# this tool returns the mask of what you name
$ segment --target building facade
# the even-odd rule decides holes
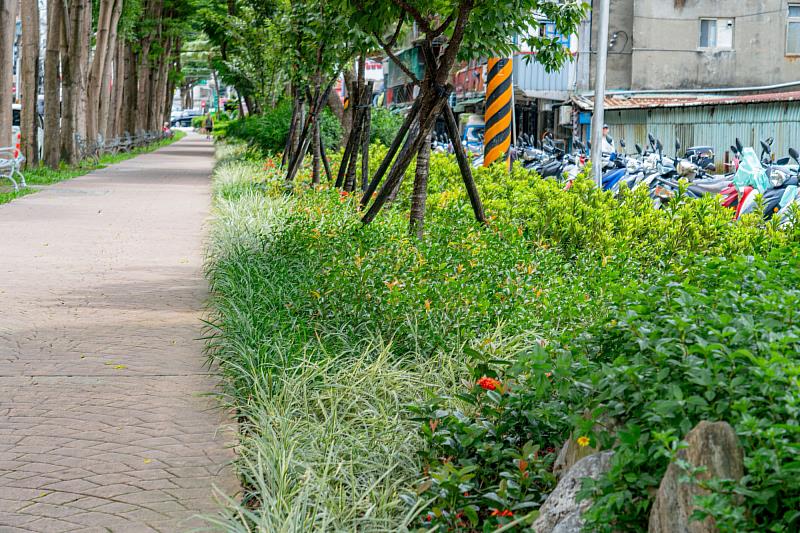
[[[646,90],[674,90],[754,87],[787,83],[800,80],[800,0],[611,0],[607,78],[607,89]],[[589,54],[590,74],[582,79],[580,89],[592,90],[597,46],[597,28],[590,20],[585,23],[591,26],[591,38],[589,51],[583,46],[581,51]],[[595,21],[598,2],[594,0],[593,17]]]

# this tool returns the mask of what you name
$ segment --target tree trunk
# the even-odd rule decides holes
[[[39,161],[38,138],[38,89],[40,76],[39,69],[39,11],[38,0],[22,0],[21,5],[22,40],[22,90],[21,131],[22,151],[29,166],[37,166]]]
[[[109,36],[106,48],[107,49],[103,71],[103,75],[101,80],[98,122],[98,131],[105,138],[113,135],[113,130],[109,135],[109,125],[112,121],[114,106],[115,91],[118,79],[115,75],[115,65],[118,60],[118,53],[119,47],[117,46],[118,30],[119,21],[121,17],[123,0],[115,0],[111,19]]]
[[[346,89],[348,93],[347,97],[350,99],[350,106],[345,110],[343,104],[340,99],[340,102],[342,111],[341,122],[343,132],[342,139],[349,139],[352,131],[354,112],[354,101],[350,93],[354,80],[353,70],[345,69],[343,73],[343,85]],[[335,95],[338,99],[338,95]]]
[[[61,95],[61,154],[60,159],[70,164],[75,164],[76,160],[74,132],[75,134],[75,119],[74,94],[72,90],[72,80],[73,72],[67,28],[71,22],[71,14],[60,0],[56,0],[56,4],[62,9],[60,42],[61,46],[61,85],[60,89]]]
[[[167,38],[163,46],[162,52],[156,72],[156,82],[154,85],[154,91],[153,100],[151,104],[152,113],[152,117],[149,123],[149,130],[160,130],[163,125],[163,114],[165,97],[167,91],[168,79],[167,75],[170,62],[172,58],[172,51],[173,41],[171,38]]]
[[[49,0],[47,14],[47,38],[45,62],[44,97],[44,150],[44,156],[47,166],[56,169],[60,161],[61,137],[60,110],[61,105],[59,76],[60,68],[61,31],[63,12],[60,6],[61,0]]]
[[[312,136],[313,134],[313,154],[312,177],[312,184],[319,184],[321,180],[320,178],[321,162],[321,150],[320,127],[319,117],[314,121]]]
[[[13,77],[12,73],[14,38],[16,32],[15,25],[17,0],[0,0],[0,146],[13,146],[12,131],[13,118],[12,113],[12,97]]]
[[[127,48],[124,39],[118,39],[115,57],[113,89],[112,105],[110,105],[108,133],[112,136],[119,136],[123,133],[122,126],[123,119],[122,116],[123,109],[122,107],[126,82],[126,52]]]
[[[87,138],[94,140],[101,129],[100,124],[100,114],[101,98],[105,99],[105,94],[101,95],[101,91],[105,93],[104,81],[111,34],[112,19],[118,2],[114,0],[99,0],[99,12],[95,37],[95,49],[88,75],[87,85],[88,97],[86,112],[86,118]]]
[[[424,137],[424,141],[418,151],[414,183],[411,201],[409,232],[412,236],[422,239],[424,232],[424,219],[427,194],[427,187],[429,171],[429,164],[431,148],[431,144],[430,133]]]
[[[133,51],[130,43],[126,43],[125,50],[125,71],[123,96],[121,104],[121,122],[119,128],[120,133],[134,133],[137,125],[136,120],[139,100],[138,89],[137,69],[138,59]]]
[[[88,101],[87,89],[90,47],[90,37],[92,26],[92,6],[90,0],[71,0],[75,4],[77,25],[72,28],[73,37],[70,50],[73,54],[73,66],[77,64],[77,70],[73,69],[74,95],[76,108],[75,121],[77,134],[90,141],[94,141],[94,138],[88,139],[87,130],[87,117]]]
[[[114,110],[114,99],[116,95],[116,87],[118,79],[116,76],[116,64],[119,60],[118,31],[119,22],[122,14],[123,0],[115,0],[111,21],[110,32],[107,47],[106,60],[103,69],[103,76],[101,82],[101,87],[98,122],[99,132],[105,137],[113,136],[113,129],[109,134],[109,124],[111,123]]]
[[[371,104],[372,82],[370,82],[367,89],[368,93],[366,98],[367,106],[364,111],[362,141],[362,172],[361,189],[363,193],[368,188],[369,173],[369,153],[371,130]]]

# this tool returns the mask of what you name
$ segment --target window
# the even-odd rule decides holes
[[[700,19],[700,39],[699,48],[704,49],[733,49],[733,39],[734,19]]]
[[[788,8],[787,30],[786,47],[786,54],[796,54],[800,55],[800,4],[790,4]]]

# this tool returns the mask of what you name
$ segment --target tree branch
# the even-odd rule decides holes
[[[374,33],[373,35],[386,53],[401,70],[411,79],[413,84],[420,86],[421,82],[407,66],[392,52],[391,48],[388,44],[383,42],[378,34]]]
[[[392,2],[410,15],[417,23],[422,31],[427,34],[431,33],[433,30],[430,25],[429,21],[425,19],[419,11],[404,0],[392,0]]]
[[[401,31],[403,24],[405,20],[405,16],[402,12],[397,24],[395,31],[392,36],[392,37],[387,43],[387,47],[394,47]]]
[[[432,30],[432,31],[429,35],[430,39],[434,39],[442,34],[453,21],[455,17],[457,11],[453,11],[440,25],[440,26]]]
[[[470,13],[474,7],[474,0],[462,0],[457,10],[458,15],[453,32],[446,49],[441,57],[440,67],[436,75],[436,83],[440,85],[444,84],[454,63],[459,49],[463,40],[466,26],[468,22]]]

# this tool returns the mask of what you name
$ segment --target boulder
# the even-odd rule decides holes
[[[597,453],[600,449],[588,446],[581,447],[577,442],[572,433],[560,449],[553,466],[553,472],[559,480],[564,475],[581,459],[587,456]],[[620,425],[618,421],[612,418],[606,416],[603,416],[593,425],[592,432],[596,435],[606,432],[615,434]],[[583,415],[587,420],[592,416],[587,410]]]
[[[725,422],[711,422],[703,421],[690,431],[686,438],[687,448],[679,452],[680,457],[696,467],[706,467],[706,471],[698,475],[698,479],[705,480],[713,478],[739,480],[743,475],[743,452],[733,428]],[[680,478],[686,475],[682,468],[672,462],[668,468],[661,483],[649,518],[648,533],[717,533],[717,528],[710,517],[702,521],[689,520],[695,509],[693,504],[695,496],[707,493],[698,487],[689,483],[681,483]]]
[[[590,455],[597,453],[598,449],[588,446],[582,447],[578,445],[575,438],[571,435],[560,449],[553,466],[553,472],[559,480],[581,459]]]
[[[610,468],[610,460],[613,455],[612,451],[591,454],[577,461],[571,469],[566,472],[540,509],[540,514],[531,526],[535,533],[580,533],[583,526],[582,514],[590,505],[592,501],[586,500],[577,503],[576,496],[580,489],[582,478],[588,478],[597,479]]]

